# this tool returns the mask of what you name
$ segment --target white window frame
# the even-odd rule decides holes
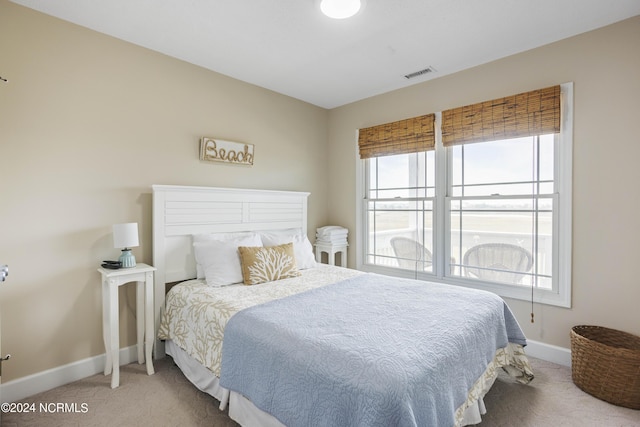
[[[369,264],[365,263],[367,238],[366,221],[366,172],[365,161],[359,158],[356,144],[356,189],[358,197],[356,203],[356,268],[360,270],[396,276],[444,283],[487,290],[504,297],[563,307],[571,307],[572,267],[572,176],[573,144],[573,82],[561,84],[561,128],[555,152],[554,171],[554,180],[556,184],[557,209],[554,213],[558,220],[554,222],[553,236],[554,253],[553,264],[553,290],[535,289],[448,276],[444,271],[449,265],[450,250],[449,215],[446,198],[450,169],[447,164],[448,150],[442,146],[441,126],[441,113],[436,113],[435,129],[436,145],[435,165],[436,169],[436,199],[434,203],[434,230],[433,273],[427,273]]]

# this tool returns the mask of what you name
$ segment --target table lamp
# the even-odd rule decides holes
[[[120,261],[122,267],[136,267],[136,261],[134,256],[131,252],[130,248],[139,246],[138,231],[138,223],[125,223],[123,224],[117,224],[113,225],[113,239],[115,248],[122,248],[122,252],[118,260]]]

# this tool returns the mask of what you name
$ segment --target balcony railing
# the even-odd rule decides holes
[[[459,277],[465,275],[465,271],[463,263],[463,258],[466,251],[475,246],[486,243],[506,243],[523,247],[533,254],[534,268],[523,279],[520,284],[530,286],[534,276],[538,274],[538,287],[551,289],[552,253],[552,235],[538,235],[538,247],[534,254],[531,234],[498,232],[476,231],[465,230],[461,235],[459,231],[451,231],[451,241],[452,276]],[[393,237],[404,237],[419,241],[432,252],[433,244],[433,234],[431,229],[420,230],[404,228],[383,231],[369,234],[367,263],[387,267],[401,268],[390,242]]]

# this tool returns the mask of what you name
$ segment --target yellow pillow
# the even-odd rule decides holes
[[[297,270],[293,246],[293,243],[287,243],[278,246],[262,247],[238,247],[242,268],[243,280],[245,285],[252,285],[288,278],[300,276],[301,273]]]

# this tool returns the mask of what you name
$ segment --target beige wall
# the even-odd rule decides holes
[[[102,260],[116,258],[120,252],[112,247],[111,224],[133,221],[140,223],[141,246],[132,250],[138,261],[151,263],[151,184],[171,184],[309,191],[309,231],[326,224],[328,198],[325,165],[328,114],[326,110],[238,81],[10,3],[0,0],[0,76],[10,79],[8,83],[0,83],[0,263],[10,264],[10,279],[0,286],[2,350],[14,357],[3,366],[3,382],[104,353],[99,276],[96,270]],[[198,158],[199,139],[202,135],[255,144],[255,162],[253,167],[201,162]],[[121,292],[121,346],[135,344],[135,323],[131,307],[135,300],[133,285]]]
[[[508,300],[528,338],[561,347],[570,347],[569,330],[575,324],[595,324],[619,329],[640,335],[640,278],[637,266],[640,253],[640,233],[638,223],[640,208],[640,168],[638,164],[640,152],[640,16],[618,24],[435,80],[371,98],[329,111],[329,160],[333,167],[330,189],[329,221],[356,229],[356,156],[355,141],[356,129],[567,82],[574,82],[573,243],[573,307],[569,309],[543,305],[535,305],[536,323],[529,323],[530,304],[522,301]],[[349,251],[349,265],[355,265],[355,250]]]

